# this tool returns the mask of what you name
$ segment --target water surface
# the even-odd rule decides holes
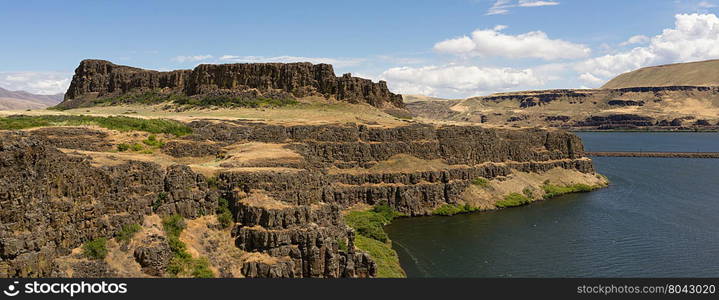
[[[611,180],[611,187],[590,193],[567,195],[517,208],[450,217],[427,217],[399,219],[386,228],[400,257],[401,263],[409,277],[701,277],[719,276],[719,183],[719,160],[715,159],[602,157],[594,159],[596,168]],[[659,139],[663,146],[651,151],[690,151],[680,147],[681,141],[698,138],[692,135],[667,135],[646,137],[634,132],[631,138],[624,137],[625,133],[618,133],[625,141]],[[619,143],[605,135],[582,134],[590,151],[617,151]],[[715,141],[705,141],[719,136],[701,133],[701,145],[714,145]]]
[[[608,152],[614,151],[647,152],[719,152],[719,132],[576,132],[576,134],[581,137],[587,151]]]

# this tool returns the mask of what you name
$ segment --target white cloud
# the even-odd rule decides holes
[[[547,34],[541,31],[534,31],[516,35],[508,35],[501,32],[507,26],[499,25],[492,29],[476,30],[472,32],[471,37],[467,36],[446,40],[435,44],[434,49],[438,52],[470,57],[479,56],[499,56],[511,58],[539,58],[547,60],[566,59],[573,59],[587,57],[592,51],[584,45],[572,43],[558,39],[550,39]]]
[[[498,15],[505,14],[509,13],[509,8],[520,7],[533,7],[548,6],[552,6],[560,4],[559,2],[553,1],[522,0],[515,1],[511,0],[496,0],[486,13],[486,15]]]
[[[554,1],[537,1],[523,0],[519,0],[519,5],[517,6],[524,7],[531,7],[550,6],[558,5],[561,3]]]
[[[717,7],[717,5],[713,3],[706,1],[702,1],[697,4],[697,6],[700,8],[713,8]]]
[[[636,44],[643,44],[648,42],[652,39],[648,37],[643,35],[636,35],[629,38],[629,39],[624,42],[620,43],[620,46],[624,46]]]
[[[48,95],[62,93],[66,91],[70,83],[72,74],[59,72],[0,72],[0,87],[11,91],[21,90],[26,91],[31,93]]]
[[[282,63],[299,62],[324,63],[331,64],[335,67],[342,68],[342,67],[355,66],[365,61],[365,59],[357,58],[333,58],[311,57],[285,56],[266,57],[264,56],[246,56],[224,55],[220,57],[220,61],[225,62],[257,63],[264,62],[278,62]]]
[[[172,60],[180,63],[193,62],[197,62],[207,60],[213,58],[213,56],[211,55],[195,55],[193,56],[177,56],[172,59]]]
[[[540,86],[544,84],[543,80],[537,77],[532,69],[521,69],[482,67],[449,64],[441,66],[407,67],[392,68],[382,73],[379,78],[387,81],[393,91],[408,94],[420,94],[432,96],[457,97],[464,97],[473,96],[522,87]]]
[[[680,62],[696,61],[719,58],[719,18],[713,14],[676,14],[675,28],[665,29],[662,33],[651,38],[647,46],[637,47],[627,51],[589,59],[579,63],[575,66],[575,70],[582,73],[586,73],[605,80],[622,73],[646,66]]]
[[[600,85],[606,81],[593,75],[589,73],[584,73],[579,76],[579,79],[586,83],[590,84],[590,85],[595,87]]]

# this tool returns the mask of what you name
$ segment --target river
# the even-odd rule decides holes
[[[397,219],[386,228],[408,277],[716,277],[719,273],[719,196],[719,159],[601,157],[593,159],[597,170],[609,178],[611,186],[591,193],[566,195],[516,208],[449,217],[426,217]],[[579,133],[588,151],[698,151],[719,151],[719,133],[644,133],[630,132],[610,133]]]

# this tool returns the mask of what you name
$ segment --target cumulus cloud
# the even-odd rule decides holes
[[[71,80],[72,74],[59,72],[0,72],[0,87],[5,89],[14,91],[19,90],[37,94],[49,95],[63,93],[67,90]]]
[[[172,59],[172,60],[177,62],[182,63],[196,62],[203,61],[213,58],[213,56],[211,55],[195,55],[193,56],[177,56]]]
[[[511,8],[518,7],[533,7],[548,6],[552,6],[560,4],[559,2],[553,1],[524,0],[512,1],[514,0],[496,0],[486,13],[486,15],[496,15],[507,14]]]
[[[589,73],[582,73],[584,74],[580,74],[579,79],[587,83],[593,85],[591,86],[596,86],[601,85],[604,81],[604,80],[593,75]]]
[[[677,14],[675,18],[675,27],[663,30],[662,33],[651,38],[648,45],[641,47],[637,47],[627,51],[598,57],[582,61],[575,66],[576,71],[606,80],[619,74],[647,66],[671,63],[695,61],[719,58],[719,18],[713,14]]]
[[[643,35],[636,35],[629,38],[629,39],[624,42],[620,43],[620,46],[626,46],[636,44],[643,44],[648,42],[652,39],[648,37]]]
[[[339,68],[358,65],[365,61],[365,59],[357,58],[334,58],[312,57],[286,56],[264,57],[266,56],[246,56],[224,55],[220,57],[220,61],[225,62],[251,63],[270,62],[290,63],[291,62],[301,62],[322,63],[331,64],[335,67]]]
[[[520,69],[504,68],[482,67],[450,64],[441,66],[407,67],[391,68],[381,74],[379,78],[387,81],[393,91],[408,94],[420,94],[432,96],[455,97],[465,97],[472,96],[521,87],[541,86],[544,82],[530,69]]]
[[[541,31],[534,31],[516,35],[510,35],[500,32],[506,28],[506,26],[500,25],[490,29],[484,29],[476,30],[469,36],[464,36],[439,42],[434,45],[435,52],[446,53],[468,57],[475,57],[500,56],[510,58],[540,58],[546,60],[573,59],[586,57],[592,52],[587,46],[573,43],[558,39],[550,39],[547,34]]]

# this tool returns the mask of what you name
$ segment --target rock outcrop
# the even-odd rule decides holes
[[[375,83],[370,80],[354,77],[349,74],[336,77],[332,65],[324,64],[298,63],[248,63],[242,64],[200,65],[192,70],[179,70],[167,72],[161,72],[118,65],[102,60],[83,60],[76,70],[61,107],[74,107],[92,105],[96,99],[121,96],[130,93],[153,91],[164,94],[175,94],[196,97],[212,96],[217,97],[265,97],[272,98],[318,96],[354,103],[366,103],[376,107],[403,107],[402,96],[389,92],[386,82]]]
[[[217,195],[209,189],[203,176],[195,174],[185,166],[173,166],[165,169],[154,163],[132,162],[110,167],[93,167],[86,157],[62,153],[45,139],[24,134],[1,134],[0,143],[0,261],[0,277],[41,277],[50,275],[53,259],[60,255],[65,255],[86,241],[101,237],[110,237],[120,231],[122,226],[141,223],[144,216],[151,213],[178,214],[190,218],[199,216],[201,211],[214,211],[217,204]]]
[[[245,254],[236,268],[219,273],[255,277],[374,277],[377,273],[377,265],[369,254],[355,247],[355,232],[345,224],[341,211],[359,205],[386,204],[408,216],[428,215],[439,206],[466,204],[464,193],[476,178],[503,180],[516,172],[542,173],[560,169],[592,177],[595,171],[576,135],[556,130],[505,130],[468,126],[437,126],[417,124],[397,127],[368,126],[353,124],[329,125],[278,125],[244,121],[197,120],[188,124],[193,130],[192,135],[168,141],[162,151],[176,157],[207,157],[215,175],[211,179],[182,164],[163,164],[140,161],[133,154],[102,165],[89,152],[106,157],[120,154],[107,153],[118,142],[99,129],[71,127],[0,133],[0,277],[40,277],[66,274],[58,270],[55,261],[87,241],[100,237],[111,238],[125,225],[140,224],[145,216],[179,214],[186,218],[200,220],[202,216],[216,213],[220,197],[228,200],[232,218],[232,231],[216,231],[234,243],[228,246]],[[163,276],[170,257],[168,241],[159,235],[162,229],[156,227],[152,233],[135,242],[129,259],[137,263],[139,272],[152,276]],[[243,145],[270,147],[275,152],[289,152],[300,161],[287,166],[247,165],[236,167],[229,163],[235,155],[248,155]],[[71,264],[78,267],[77,274],[100,277],[121,274],[102,261],[81,261]],[[412,157],[410,162],[387,163],[398,157]],[[210,251],[216,247],[209,243],[201,251]]]

